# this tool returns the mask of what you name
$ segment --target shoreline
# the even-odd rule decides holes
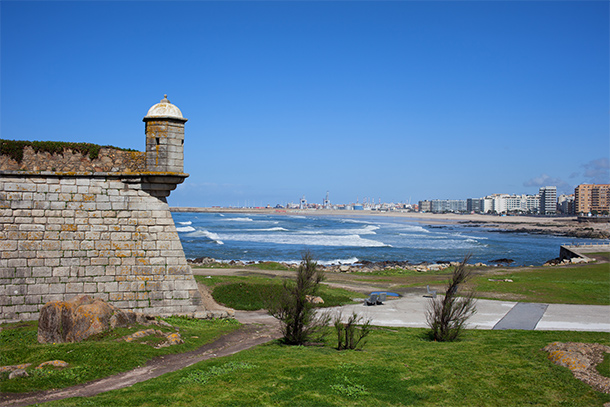
[[[179,213],[227,213],[288,215],[311,216],[374,217],[391,217],[408,219],[421,224],[433,226],[438,225],[459,224],[485,228],[491,230],[508,233],[518,233],[539,234],[596,239],[610,239],[610,223],[579,223],[576,216],[560,217],[525,216],[521,215],[511,216],[504,216],[480,214],[460,214],[448,213],[444,214],[409,212],[390,212],[318,209],[314,210],[263,208],[222,208],[218,207],[206,208],[184,207],[171,207],[169,211]]]

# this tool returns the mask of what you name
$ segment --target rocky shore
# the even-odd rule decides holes
[[[474,220],[461,221],[460,224],[466,225],[472,227],[483,227],[489,229],[494,229],[504,233],[520,233],[550,235],[581,238],[600,239],[610,239],[610,224],[602,224],[579,223],[574,220],[559,219],[553,223],[549,222],[523,223],[525,222],[501,222]]]
[[[414,264],[407,261],[383,261],[379,262],[361,261],[354,264],[317,265],[326,272],[347,273],[359,272],[366,273],[388,270],[399,270],[420,272],[439,271],[461,264],[457,261],[440,261],[433,263],[425,262]],[[193,266],[222,267],[232,267],[236,268],[252,266],[257,262],[229,261],[221,261],[208,257],[200,257],[195,259],[187,259],[188,263]],[[585,263],[589,261],[583,258],[576,257],[571,259],[561,260],[557,258],[548,260],[543,266],[559,266],[564,265]],[[509,266],[515,262],[511,259],[497,259],[489,262],[489,264],[479,262],[466,265],[473,267],[492,267]],[[299,265],[294,263],[288,263],[278,262],[277,264],[287,269],[296,270]]]

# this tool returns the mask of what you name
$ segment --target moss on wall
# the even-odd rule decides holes
[[[59,142],[51,141],[25,141],[0,139],[0,155],[9,156],[18,163],[22,162],[24,148],[29,146],[33,149],[35,153],[42,152],[47,152],[53,154],[63,154],[65,149],[69,149],[74,152],[78,152],[84,155],[88,155],[91,160],[98,158],[100,149],[103,147],[124,151],[136,151],[136,150],[120,148],[112,146],[102,146],[90,143]]]

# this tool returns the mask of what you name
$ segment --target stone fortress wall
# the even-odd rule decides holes
[[[170,192],[189,175],[183,173],[182,162],[185,118],[166,98],[150,109],[146,118],[147,152],[129,152],[102,148],[97,159],[69,150],[57,155],[26,150],[20,163],[7,156],[0,156],[0,323],[36,319],[40,309],[47,301],[68,300],[79,294],[88,294],[108,301],[119,308],[156,315],[182,314],[193,315],[202,310],[200,306],[201,298],[190,268],[187,263],[166,199]]]

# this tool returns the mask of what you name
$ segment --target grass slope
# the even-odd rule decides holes
[[[450,343],[431,342],[423,329],[400,328],[395,330],[381,329],[374,331],[363,351],[337,351],[331,336],[324,347],[290,347],[272,343],[254,348],[229,357],[201,362],[186,369],[124,389],[107,393],[88,399],[71,399],[47,404],[54,406],[326,406],[522,406],[599,406],[610,400],[610,395],[599,393],[573,377],[569,369],[551,364],[542,348],[553,341],[566,341],[610,343],[608,333],[521,331],[466,331],[461,341]]]
[[[217,302],[226,306],[239,310],[257,310],[265,308],[265,299],[277,297],[282,289],[282,280],[256,276],[243,277],[239,276],[214,276],[209,278],[202,276],[195,276],[197,281],[208,286],[212,291],[212,295]],[[364,295],[347,290],[336,288],[332,288],[324,285],[320,286],[318,295],[324,300],[322,307],[327,307],[338,306],[348,304],[353,302],[353,298],[364,297]]]
[[[61,388],[109,376],[120,372],[127,371],[144,364],[153,357],[173,353],[180,353],[190,351],[214,340],[222,335],[237,329],[241,325],[233,320],[223,320],[203,321],[177,317],[164,319],[179,329],[181,336],[186,343],[156,350],[151,344],[158,344],[165,339],[155,336],[148,336],[133,342],[120,341],[117,339],[141,329],[153,328],[169,332],[176,331],[170,327],[136,326],[130,329],[122,328],[89,339],[80,343],[48,344],[38,344],[37,339],[37,321],[11,324],[4,324],[0,336],[0,366],[33,363],[27,370],[31,377],[8,380],[8,372],[0,373],[0,392],[22,392],[55,388]],[[70,364],[64,369],[47,368],[35,370],[40,363],[52,360],[62,360]]]

